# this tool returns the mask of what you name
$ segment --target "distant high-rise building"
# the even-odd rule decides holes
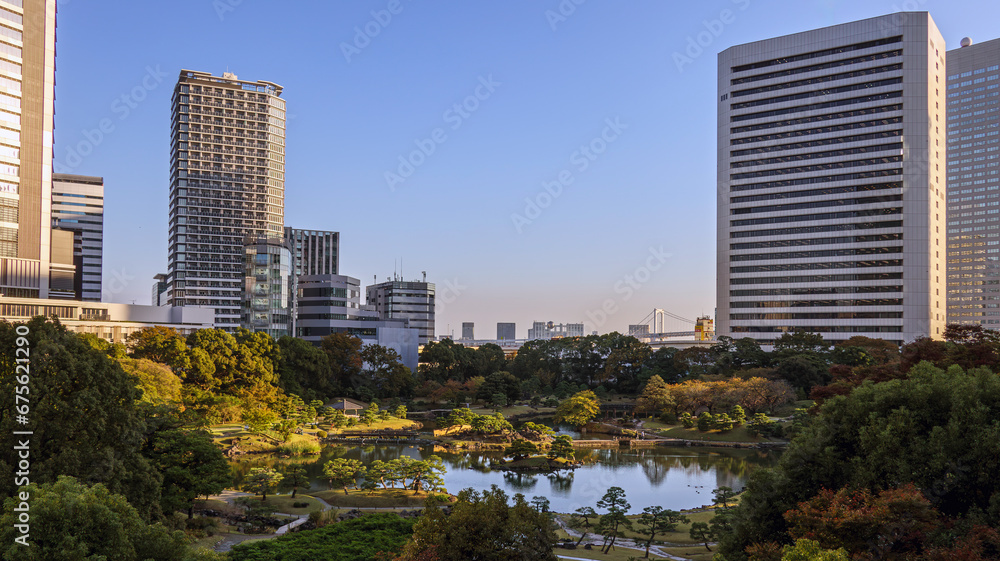
[[[285,226],[284,232],[293,253],[296,275],[339,275],[339,232],[297,229]]]
[[[204,72],[181,70],[172,98],[168,272],[169,279],[167,303],[174,306],[200,305],[215,308],[217,327],[231,331],[240,325],[244,283],[244,240],[248,237],[283,237],[284,187],[285,103],[281,97],[282,87],[272,82],[239,80],[236,75],[226,71],[221,78]]]
[[[56,33],[56,0],[0,0],[0,145],[0,294],[10,297],[43,298],[71,298],[75,296],[74,287],[75,269],[72,263],[72,234],[52,232],[51,204]]]
[[[647,324],[636,324],[628,326],[628,335],[636,337],[644,336],[649,335],[650,331],[650,326]]]
[[[580,337],[584,336],[584,324],[555,324],[551,321],[547,322],[539,322],[535,321],[528,332],[528,340],[541,339],[545,340],[548,339],[566,337]]]
[[[86,301],[102,301],[103,217],[104,203],[104,186],[102,178],[67,174],[53,174],[51,216],[53,229],[72,231],[74,235],[73,246],[73,255],[75,270],[74,288],[75,298]]]
[[[462,340],[474,340],[474,322],[462,322]]]
[[[841,341],[857,335],[904,343],[925,336],[941,338],[946,319],[946,95],[945,42],[928,13],[908,11],[731,47],[718,55],[718,258],[717,332],[722,335],[771,343],[785,331],[817,332],[829,341]]]
[[[167,283],[168,275],[164,273],[160,273],[154,276],[154,282],[151,291],[151,306],[162,306],[166,305],[166,301],[165,296],[167,288]]]
[[[435,304],[435,284],[426,282],[393,280],[369,286],[366,288],[367,302],[379,315],[383,319],[408,319],[410,328],[417,328],[420,333],[419,345],[425,345],[434,340]]]
[[[980,324],[991,329],[1000,329],[1000,168],[1000,38],[975,44],[966,37],[961,47],[947,52],[948,175],[948,323]]]
[[[516,339],[516,323],[505,323],[497,322],[497,339],[501,341],[512,341]]]
[[[359,338],[365,345],[376,344],[395,350],[400,356],[403,363],[414,371],[417,367],[420,332],[410,324],[410,320],[404,317],[390,318],[380,317],[378,312],[360,304],[360,279],[342,275],[302,275],[297,278],[295,336],[318,345],[324,337],[338,332]]]

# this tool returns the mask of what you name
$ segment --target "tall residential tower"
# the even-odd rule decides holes
[[[1000,38],[975,45],[970,39],[964,39],[961,48],[947,52],[948,165],[947,170],[948,200],[948,323],[973,323],[1000,330],[1000,47]]]
[[[200,305],[215,308],[216,327],[234,331],[240,324],[242,295],[244,284],[244,240],[249,237],[283,237],[284,187],[285,102],[281,97],[282,87],[271,82],[239,80],[236,75],[226,72],[220,78],[204,72],[182,70],[172,100],[168,269],[167,304],[174,306]]]
[[[735,46],[720,53],[718,93],[718,334],[772,342],[784,332],[799,330],[817,332],[833,342],[859,335],[905,343],[921,336],[941,337],[946,319],[946,93],[945,42],[927,12],[906,12]]]

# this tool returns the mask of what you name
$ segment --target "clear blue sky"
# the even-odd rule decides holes
[[[286,166],[286,225],[341,231],[341,272],[370,283],[391,276],[400,257],[407,280],[426,270],[439,291],[438,333],[459,332],[462,321],[475,321],[477,337],[494,337],[496,321],[514,321],[522,338],[532,321],[585,322],[587,331],[623,330],[659,307],[688,318],[715,312],[715,141],[716,53],[732,45],[903,10],[929,10],[952,49],[967,35],[981,41],[997,37],[1000,6],[996,2],[951,0],[770,2],[762,0],[649,1],[510,0],[487,2],[196,0],[145,2],[60,0],[57,49],[56,160],[67,171],[106,178],[105,285],[116,289],[112,301],[148,304],[153,275],[165,270],[169,148],[169,99],[181,68],[221,73],[228,68],[242,79],[272,81],[283,85],[289,113]],[[386,178],[422,141],[433,152],[392,188]],[[700,34],[705,50],[678,68],[677,59]],[[84,132],[96,128],[107,118],[115,128],[101,139]],[[560,180],[566,183],[550,197],[542,185]],[[88,154],[74,159],[67,152],[80,144]],[[547,206],[527,215],[527,199]],[[713,23],[726,9],[728,24]],[[589,144],[601,154],[577,152]]]

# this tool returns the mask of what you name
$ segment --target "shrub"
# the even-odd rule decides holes
[[[317,431],[316,436],[321,439],[329,437],[327,431],[322,430],[318,430],[320,431]]]
[[[679,419],[685,428],[693,428],[695,425],[695,421],[690,413],[685,412],[680,415]]]
[[[678,421],[678,416],[673,413],[664,411],[666,412],[661,413],[659,417],[660,422],[667,424],[676,424]],[[690,418],[690,415],[687,416]]]
[[[715,420],[712,414],[711,414],[706,411],[699,415],[697,422],[697,427],[699,431],[706,432],[713,429],[715,425]]]
[[[311,505],[307,502],[294,502],[292,505],[293,508],[306,508],[310,506]]]
[[[728,414],[724,413],[713,416],[714,427],[721,431],[731,431],[734,425],[733,421]]]
[[[278,449],[279,454],[298,455],[319,454],[321,450],[319,443],[312,441],[293,441],[291,442],[283,443]]]

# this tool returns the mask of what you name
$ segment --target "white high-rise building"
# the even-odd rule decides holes
[[[947,52],[948,72],[947,82],[948,136],[948,310],[949,323],[979,324],[992,329],[1000,329],[1000,39],[973,44],[972,39],[963,39],[961,48]]]
[[[903,342],[923,336],[941,337],[946,320],[946,43],[927,12],[906,12],[735,46],[719,54],[718,165],[718,335],[753,338],[766,344],[788,331],[813,331],[834,342],[857,335]]]

